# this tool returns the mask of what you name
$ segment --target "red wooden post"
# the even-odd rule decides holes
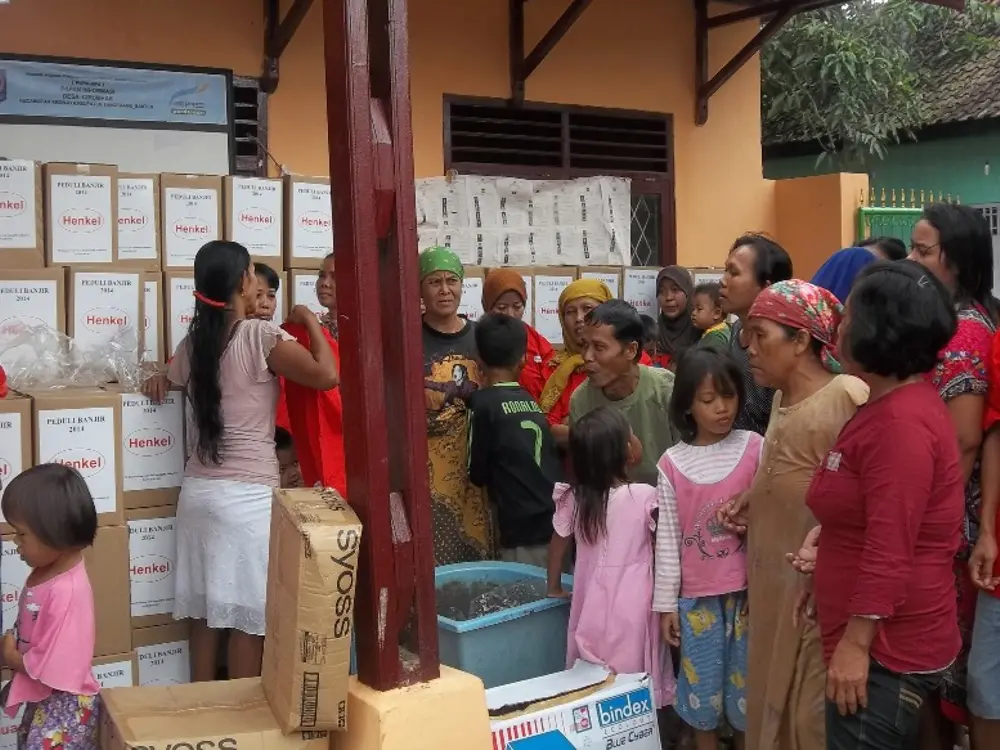
[[[333,195],[338,311],[341,338],[345,444],[349,499],[365,527],[358,581],[355,633],[360,681],[382,691],[413,681],[435,679],[439,672],[433,574],[433,548],[429,498],[418,280],[407,39],[406,0],[323,0],[331,186]],[[418,660],[401,664],[400,647],[403,634]]]

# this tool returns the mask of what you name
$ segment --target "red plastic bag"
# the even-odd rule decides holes
[[[303,386],[286,379],[282,383],[283,398],[278,407],[280,419],[283,402],[299,461],[300,469],[305,486],[312,487],[318,483],[325,487],[335,488],[346,497],[346,471],[345,467],[341,391],[339,387],[324,392]],[[302,326],[286,322],[282,328],[297,339],[305,348],[310,349],[310,340],[307,330]],[[332,349],[338,368],[340,364],[339,347],[338,343],[324,328],[323,333]]]

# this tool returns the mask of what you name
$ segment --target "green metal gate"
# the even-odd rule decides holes
[[[862,205],[858,208],[857,221],[857,240],[872,237],[896,237],[908,245],[914,224],[919,220],[924,205],[935,202],[959,202],[957,198],[953,201],[952,195],[936,194],[931,190],[929,197],[925,191],[907,190],[903,189],[898,192],[893,189],[889,193],[883,188],[877,200],[876,189],[872,188],[869,196],[862,196]]]

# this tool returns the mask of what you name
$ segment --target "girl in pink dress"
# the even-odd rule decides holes
[[[569,431],[569,453],[575,484],[556,484],[554,494],[556,509],[553,521],[554,533],[550,547],[548,576],[550,596],[566,596],[559,583],[563,560],[571,538],[575,538],[577,551],[568,635],[567,664],[570,668],[578,658],[605,665],[616,674],[649,673],[657,709],[673,703],[675,684],[669,653],[659,637],[658,616],[652,610],[653,582],[653,538],[657,502],[656,489],[648,485],[627,483],[626,467],[641,460],[641,448],[624,416],[617,410],[601,407],[583,416]]]
[[[14,673],[3,702],[7,715],[13,717],[23,704],[24,712],[18,735],[18,750],[40,750],[58,747],[62,750],[95,750],[98,746],[99,686],[91,671],[95,640],[95,621],[93,595],[83,559],[83,549],[92,545],[97,530],[97,515],[89,489],[78,471],[59,464],[44,464],[25,471],[10,482],[3,495],[2,508],[5,519],[15,530],[14,542],[21,557],[32,569],[19,598],[16,627],[4,635],[2,647],[3,666]]]

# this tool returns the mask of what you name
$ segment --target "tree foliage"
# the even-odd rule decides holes
[[[765,143],[817,141],[826,153],[841,152],[848,158],[883,157],[888,144],[913,136],[914,131],[927,122],[935,82],[975,57],[986,54],[1000,43],[1000,9],[992,2],[970,0],[965,13],[909,0],[861,0],[857,2],[796,15],[762,50],[762,107]]]

